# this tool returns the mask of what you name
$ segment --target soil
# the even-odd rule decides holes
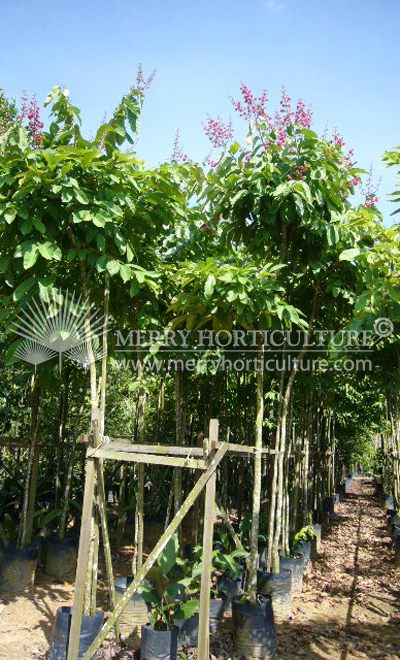
[[[315,562],[303,590],[301,597],[294,599],[292,619],[277,624],[278,647],[277,660],[291,660],[298,658],[313,660],[333,659],[338,660],[400,660],[400,569],[394,566],[392,544],[387,534],[385,513],[375,496],[374,484],[369,480],[356,479],[344,502],[336,506],[328,529],[324,530],[321,554]],[[0,660],[43,660],[46,656],[56,610],[62,605],[72,604],[73,584],[54,581],[38,569],[34,591],[24,596],[0,595]],[[231,649],[230,618],[226,618],[223,632],[212,635],[210,650],[214,660],[240,659]],[[117,649],[111,639],[101,653],[103,660],[114,658],[127,660],[135,656],[129,649]],[[114,556],[116,576],[128,575],[132,548],[127,546],[121,554]],[[107,613],[108,606],[107,593],[101,571],[98,604]],[[192,650],[186,653],[188,660],[196,660],[196,651]]]

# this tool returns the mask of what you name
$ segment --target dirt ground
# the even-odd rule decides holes
[[[364,658],[372,660],[400,660],[400,570],[394,567],[391,543],[386,531],[385,515],[375,498],[373,484],[367,480],[357,479],[345,501],[337,506],[329,528],[324,534],[322,554],[314,564],[301,597],[293,601],[293,615],[291,620],[277,625],[278,645],[277,660],[291,660],[298,658],[313,660],[354,660]],[[0,594],[0,660],[37,660],[46,658],[54,618],[58,606],[72,604],[73,584],[54,582],[39,569],[33,593],[22,597],[9,597],[5,594]],[[229,632],[230,623],[229,619],[224,624],[225,632],[213,636],[211,643],[211,655],[218,660],[234,659]],[[116,575],[127,575],[131,548],[127,548],[115,560]],[[126,649],[116,650],[112,643],[110,648],[103,651],[103,658],[133,659],[133,653]],[[106,611],[108,607],[106,589],[100,579],[99,607]],[[187,652],[188,660],[196,660],[195,650]]]

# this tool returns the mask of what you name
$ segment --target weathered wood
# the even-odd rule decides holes
[[[151,454],[155,454],[161,456],[186,456],[199,458],[203,458],[203,452],[201,448],[197,447],[193,447],[160,445],[123,443],[119,442],[117,438],[112,438],[108,436],[102,436],[101,440],[107,448],[111,448],[120,451],[140,453]]]
[[[95,461],[93,458],[88,458],[86,464],[85,485],[83,502],[82,519],[78,552],[78,560],[75,583],[75,588],[68,648],[67,660],[77,660],[78,656],[79,645],[82,617],[82,613],[85,591],[90,548],[91,538],[91,524],[93,508],[95,484],[95,472],[96,474]]]
[[[209,625],[210,597],[212,562],[212,552],[214,521],[214,506],[216,491],[216,473],[215,471],[208,481],[206,486],[205,497],[204,522],[203,533],[203,544],[202,567],[200,591],[199,625],[198,638],[198,650],[197,654],[198,660],[208,660],[209,656]],[[210,419],[208,449],[211,457],[218,441],[218,420]]]
[[[227,451],[227,445],[221,445],[214,457],[212,459],[206,472],[204,472],[183,503],[179,511],[157,543],[153,550],[149,555],[146,561],[136,575],[134,579],[102,628],[98,635],[84,655],[82,660],[91,660],[101,644],[124,610],[151,568],[154,564],[171,537],[181,523],[184,517],[190,509],[194,501],[212,476],[214,475],[217,468]],[[76,656],[68,655],[67,660],[76,660]]]
[[[158,456],[153,454],[137,453],[134,450],[134,445],[132,451],[128,452],[113,448],[109,445],[102,447],[88,449],[88,457],[96,457],[104,459],[119,460],[138,463],[142,463],[166,466],[180,467],[207,470],[207,464],[202,460],[195,459],[190,457],[186,458],[171,456]]]

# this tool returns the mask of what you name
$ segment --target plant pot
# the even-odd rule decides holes
[[[395,540],[395,548],[394,561],[396,566],[400,567],[400,536],[396,536],[398,537]]]
[[[304,559],[303,561],[304,565],[304,574],[307,575],[311,568],[311,545],[310,541],[303,541],[296,547],[296,552],[303,555]]]
[[[351,477],[348,477],[345,482],[345,492],[347,493],[350,489],[353,481]]]
[[[297,597],[301,595],[302,591],[304,571],[304,559],[303,555],[298,555],[294,557],[280,557],[280,570],[290,570],[292,575],[292,596]]]
[[[323,499],[322,504],[323,512],[328,512],[331,516],[334,512],[335,501],[333,497],[327,497]]]
[[[198,639],[199,618],[199,614],[197,613],[190,618],[177,620],[174,622],[178,629],[178,646],[188,648],[193,647],[197,647]]]
[[[261,567],[267,563],[268,546],[264,543],[260,543],[258,546],[258,566]]]
[[[53,576],[59,580],[74,579],[75,575],[78,549],[78,541],[77,537],[71,536],[66,536],[63,540],[55,536],[52,536],[47,539],[46,546],[46,551],[45,572]]]
[[[319,524],[313,524],[312,527],[314,536],[316,540],[316,551],[318,555],[321,552],[322,548],[322,526]]]
[[[391,535],[393,542],[395,543],[397,538],[400,536],[400,526],[392,524]]]
[[[33,586],[38,556],[38,549],[37,545],[31,544],[22,549],[18,549],[14,543],[11,543],[4,549],[3,558],[0,569],[0,589],[12,593],[21,593]]]
[[[219,591],[223,592],[225,596],[225,612],[231,612],[232,600],[238,596],[241,588],[242,579],[241,577],[235,578],[236,577],[231,578],[223,576],[219,581]]]
[[[315,561],[318,557],[317,546],[317,540],[315,536],[313,536],[310,540],[310,557],[311,561]]]
[[[121,635],[124,639],[128,638],[129,646],[136,650],[140,647],[141,633],[142,627],[148,623],[148,608],[147,604],[143,598],[139,593],[134,593],[122,614],[119,620],[120,624]],[[118,578],[114,583],[115,589],[116,602],[122,599],[133,579],[133,577]]]
[[[210,632],[216,632],[220,628],[224,613],[226,611],[227,603],[226,599],[219,598],[217,599],[210,599],[210,605],[209,628]]]
[[[385,510],[389,509],[393,509],[394,505],[394,501],[393,498],[385,494],[384,498],[383,507]]]
[[[141,660],[176,660],[178,644],[178,628],[174,627],[172,630],[164,631],[154,630],[150,624],[142,625],[141,634],[141,651],[140,649]]]
[[[271,601],[271,595],[259,597],[257,604],[240,603],[235,600],[232,603],[233,644],[235,652],[243,654],[247,658],[258,658],[268,660],[274,660],[276,653],[276,634]]]
[[[287,620],[291,614],[292,599],[291,595],[292,583],[292,576],[291,571],[287,569],[283,569],[277,574],[259,570],[257,573],[257,593],[260,595],[271,595],[272,599],[272,607],[275,620]]]
[[[70,629],[72,616],[71,607],[60,607],[57,611],[56,619],[53,628],[48,660],[66,660],[67,656]],[[104,617],[103,612],[97,610],[94,617],[83,616],[80,637],[78,656],[78,660],[82,659],[84,654],[96,637],[102,626]],[[94,658],[98,658],[98,653],[96,653]]]

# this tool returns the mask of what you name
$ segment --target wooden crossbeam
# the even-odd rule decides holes
[[[207,464],[204,460],[188,457],[182,457],[159,455],[143,453],[137,453],[135,445],[131,445],[128,450],[113,446],[113,443],[97,448],[89,448],[87,454],[89,458],[95,457],[99,458],[157,465],[179,467],[206,470]]]
[[[130,585],[122,598],[121,598],[97,636],[83,656],[83,660],[91,660],[103,641],[123,612],[140,585],[168,542],[179,526],[195,500],[214,474],[218,466],[225,455],[228,448],[226,444],[221,444],[215,455],[212,459],[207,469],[201,476],[181,506],[176,515],[165,531]],[[68,649],[68,660],[77,660],[77,650],[73,656]],[[70,641],[69,647],[71,647],[72,624],[71,626]],[[73,648],[76,649],[76,642]],[[89,464],[93,461],[89,459]],[[84,521],[82,517],[82,526]]]

